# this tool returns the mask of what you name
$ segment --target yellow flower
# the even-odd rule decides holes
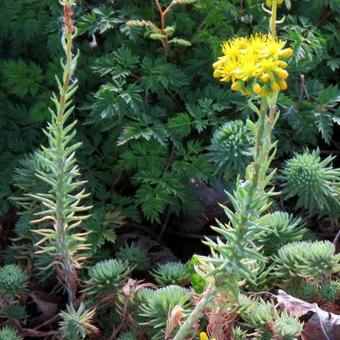
[[[222,51],[223,55],[213,64],[215,78],[219,78],[223,82],[232,82],[231,89],[234,91],[238,91],[245,95],[255,95],[268,96],[286,88],[281,80],[287,79],[288,73],[285,69],[288,63],[282,60],[291,57],[293,52],[290,48],[284,48],[285,42],[273,37],[270,35],[257,34],[248,38],[244,37],[240,37],[227,41],[222,44]]]

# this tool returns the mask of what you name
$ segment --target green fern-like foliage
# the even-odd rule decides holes
[[[92,319],[95,313],[95,310],[86,310],[85,305],[81,303],[77,310],[72,306],[67,306],[67,310],[60,313],[62,320],[59,324],[64,339],[69,340],[84,339],[87,335],[96,330],[96,327],[92,325]]]
[[[302,154],[295,154],[295,156],[286,162],[285,167],[282,173],[281,179],[283,183],[283,193],[286,199],[297,196],[297,207],[302,207],[309,210],[312,214],[316,212],[333,215],[339,213],[340,209],[340,169],[333,168],[332,163],[334,157],[329,156],[325,159],[321,160],[318,150],[310,152],[306,151]]]
[[[12,298],[25,292],[28,284],[28,277],[26,273],[17,265],[13,264],[9,264],[4,266],[0,268],[0,295],[7,297]]]
[[[0,329],[0,340],[21,340],[22,338],[17,335],[16,331],[12,328],[8,326],[6,326]]]
[[[126,244],[121,248],[120,248],[116,254],[117,259],[119,259],[128,263],[130,267],[140,271],[144,269],[145,269],[148,258],[147,253],[144,248],[135,243],[131,243],[131,245]]]
[[[307,229],[303,227],[301,219],[294,219],[289,213],[279,211],[277,212],[267,214],[260,218],[259,222],[263,227],[263,231],[255,236],[256,241],[262,246],[263,253],[267,256],[270,256],[274,254],[283,246],[289,243],[302,240],[307,231]]]
[[[283,278],[298,277],[310,278],[318,281],[340,271],[340,254],[335,255],[335,247],[330,241],[318,241],[310,242],[302,241],[300,242],[296,242],[290,243],[282,247],[275,258],[276,275]]]
[[[189,275],[188,266],[180,262],[170,262],[158,265],[155,269],[151,271],[151,275],[153,276],[157,283],[164,286],[169,285],[174,285],[184,286],[188,284],[190,280]]]
[[[275,334],[280,337],[280,339],[288,340],[292,340],[297,338],[301,333],[303,329],[303,324],[297,319],[291,316],[285,311],[281,313],[281,315],[275,320],[274,325],[274,334]]]
[[[93,253],[99,249],[106,243],[113,244],[116,240],[117,236],[115,231],[124,224],[124,216],[121,215],[119,211],[114,210],[113,207],[107,207],[96,208],[91,216],[84,225],[84,227],[89,233],[87,237],[87,242],[91,244],[91,248],[90,252]]]
[[[126,263],[120,260],[111,259],[109,260],[104,260],[89,268],[89,279],[85,291],[90,295],[98,296],[98,295],[110,293],[115,292],[119,286],[123,284],[128,275],[130,274],[131,270]]]
[[[189,291],[181,286],[172,285],[153,291],[147,290],[143,295],[143,301],[140,307],[140,315],[143,320],[143,324],[150,327],[151,337],[152,340],[164,339],[164,334],[162,331],[167,327],[167,320],[171,312],[176,308],[181,314],[183,318],[190,310],[192,301],[192,297]]]
[[[249,163],[251,156],[251,150],[254,144],[254,139],[250,136],[252,136],[250,129],[240,120],[234,120],[226,123],[217,129],[213,135],[209,149],[210,158],[216,166],[217,171],[223,175],[225,179],[229,179],[236,174],[242,174]]]
[[[38,92],[40,83],[43,80],[41,67],[34,63],[27,63],[20,59],[16,61],[12,60],[6,61],[2,63],[2,77],[4,77],[4,84],[6,84],[10,93],[14,94],[21,98],[22,98],[28,95],[34,95]]]

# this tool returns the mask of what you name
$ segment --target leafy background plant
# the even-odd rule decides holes
[[[93,317],[108,337],[112,330],[104,329],[108,322],[125,325],[119,335],[134,339],[136,334],[149,334],[159,336],[150,325],[162,323],[158,330],[167,329],[170,335],[178,325],[175,321],[185,317],[190,294],[183,288],[175,286],[184,309],[178,309],[166,323],[165,317],[173,308],[168,288],[148,290],[140,282],[128,279],[135,266],[143,267],[149,256],[144,249],[134,248],[134,243],[125,244],[116,254],[122,260],[113,260],[113,246],[119,233],[135,223],[160,232],[160,224],[172,231],[177,215],[201,215],[203,205],[193,187],[192,182],[205,183],[210,186],[232,187],[247,162],[253,141],[245,121],[253,115],[240,95],[227,89],[212,78],[212,63],[220,53],[220,43],[230,37],[266,31],[268,18],[263,15],[260,0],[230,1],[201,0],[174,5],[166,16],[165,26],[167,38],[175,40],[167,48],[165,58],[164,35],[156,32],[150,22],[156,27],[161,27],[157,3],[149,0],[102,0],[79,1],[75,13],[79,34],[75,45],[81,50],[76,74],[80,87],[74,98],[77,108],[70,118],[78,120],[76,140],[83,142],[76,156],[88,191],[92,193],[89,204],[94,204],[93,215],[84,225],[90,244],[88,268],[79,274],[87,286],[86,292],[100,301],[89,301],[97,310],[86,309],[81,305],[61,313],[61,332],[83,337],[86,332],[96,332],[91,325]],[[4,0],[0,14],[0,156],[0,207],[2,243],[7,246],[4,258],[6,263],[20,263],[29,273],[31,279],[50,290],[60,292],[60,285],[50,286],[55,274],[52,269],[43,273],[38,268],[51,264],[51,257],[34,255],[36,238],[30,231],[30,216],[37,208],[30,202],[24,201],[30,213],[20,218],[15,228],[14,223],[22,212],[16,198],[24,191],[44,192],[45,188],[33,190],[35,171],[39,166],[35,152],[40,144],[46,144],[46,137],[40,132],[49,118],[50,93],[55,87],[55,74],[60,74],[60,11],[58,2],[46,0],[16,1]],[[340,71],[339,20],[340,7],[336,0],[292,1],[291,12],[281,7],[280,15],[285,14],[285,22],[279,27],[279,33],[294,50],[294,58],[289,67],[289,90],[279,97],[280,118],[274,132],[278,145],[276,165],[284,169],[284,161],[309,148],[320,148],[321,159],[339,152],[340,93],[337,83]],[[274,274],[278,267],[285,276],[287,244],[313,239],[302,220],[287,214],[274,212],[285,208],[295,213],[291,198],[282,202],[274,199],[272,212],[262,218],[268,229],[254,241],[263,248],[264,261],[259,261],[250,269],[254,275],[245,284],[245,291],[274,289],[280,285],[296,296],[312,301],[316,299],[333,301],[340,295],[339,283],[331,274],[338,271],[339,259],[332,250],[330,254],[318,243],[313,243],[314,252],[307,258],[297,245],[295,265],[308,267],[326,257],[326,264],[333,266],[322,278],[299,272],[287,282]],[[200,279],[188,278],[187,265],[182,262],[155,266],[150,273],[152,280],[160,284],[195,285]],[[258,319],[242,316],[261,337],[267,335],[260,320],[267,317],[278,332],[290,321],[298,331],[301,325],[283,314],[277,315],[268,304],[259,299],[256,304]],[[9,304],[0,307],[0,314],[6,319],[29,320],[22,301],[28,292],[23,291],[13,299],[15,308],[9,311]],[[127,263],[126,257],[141,254],[140,263]],[[171,307],[158,305],[162,293]],[[236,126],[247,133],[246,139],[235,132]],[[311,226],[321,233],[316,216]],[[105,300],[112,293],[119,297],[114,302]],[[172,2],[163,0],[159,3],[163,10]],[[299,209],[298,213],[305,221],[307,212]],[[14,333],[5,326],[0,334]],[[113,284],[114,290],[107,289],[107,281]],[[228,146],[233,153],[223,154]],[[159,321],[160,310],[164,315]]]

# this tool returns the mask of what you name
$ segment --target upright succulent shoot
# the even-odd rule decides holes
[[[75,109],[72,103],[72,97],[78,88],[77,81],[74,76],[78,55],[73,53],[73,41],[77,32],[73,22],[73,12],[74,0],[64,0],[60,2],[64,11],[61,43],[65,54],[65,59],[61,62],[63,70],[63,75],[61,80],[57,77],[59,96],[53,93],[52,100],[55,106],[55,110],[51,110],[51,121],[44,132],[48,139],[49,147],[42,147],[42,153],[37,153],[42,163],[47,167],[48,171],[42,170],[37,170],[37,176],[49,186],[48,192],[29,195],[41,202],[44,209],[36,214],[40,217],[34,223],[51,221],[51,228],[40,229],[34,230],[42,237],[37,244],[40,248],[38,253],[47,253],[53,256],[54,260],[53,265],[55,266],[58,277],[65,287],[68,294],[68,298],[70,305],[74,299],[77,288],[77,272],[84,257],[78,253],[87,249],[86,234],[78,230],[82,221],[88,217],[82,214],[90,208],[81,205],[80,201],[87,196],[83,188],[84,182],[77,180],[80,174],[75,157],[75,152],[81,144],[72,142],[76,133],[75,129],[76,121],[66,123]]]

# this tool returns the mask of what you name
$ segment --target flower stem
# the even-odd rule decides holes
[[[254,159],[254,169],[247,195],[247,202],[239,213],[240,217],[238,228],[237,238],[234,242],[240,247],[242,247],[244,236],[245,238],[245,227],[248,223],[251,217],[248,212],[250,210],[254,194],[258,188],[261,181],[265,175],[267,168],[265,165],[263,169],[263,164],[267,162],[268,154],[265,142],[265,138],[270,141],[270,129],[266,129],[267,117],[267,112],[268,106],[266,97],[263,97],[261,103],[260,113],[257,125],[256,141]],[[173,340],[183,340],[187,334],[191,331],[195,323],[201,318],[204,311],[211,302],[211,300],[216,294],[218,287],[210,287],[205,290],[201,297],[200,301],[183,325],[181,327]],[[239,298],[237,288],[234,293],[235,301]],[[234,277],[237,287],[238,276],[236,273]],[[239,257],[237,253],[231,255],[236,258]]]
[[[212,289],[206,289],[204,293],[202,294],[201,299],[197,305],[195,307],[188,318],[181,327],[173,339],[174,340],[184,340],[187,334],[192,330],[194,325],[201,317],[203,313],[207,308],[208,304],[211,303],[211,298],[215,295],[215,291]]]
[[[276,36],[276,28],[277,10],[277,0],[273,0],[272,3],[272,11],[271,9],[272,14],[270,20],[270,30],[273,37],[274,39]]]

